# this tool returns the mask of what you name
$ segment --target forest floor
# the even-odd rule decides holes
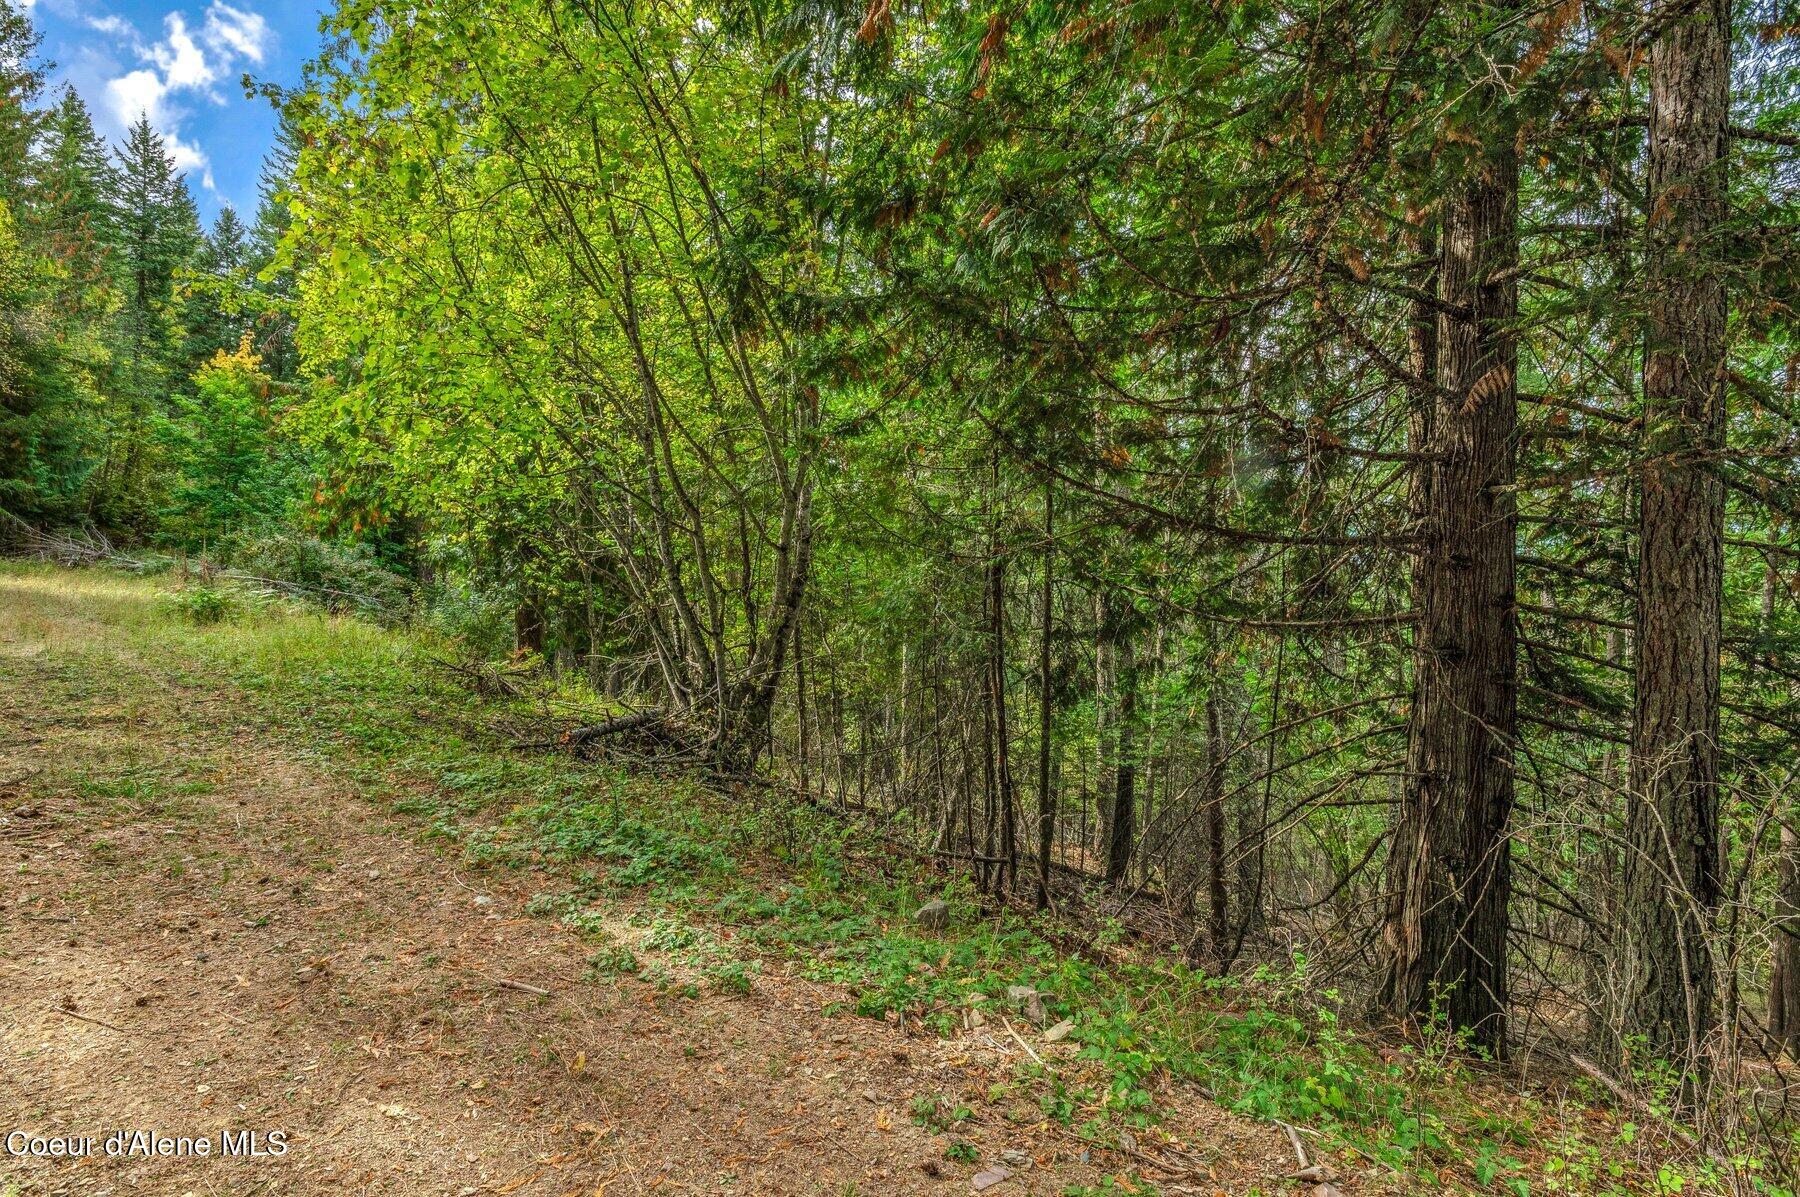
[[[0,1132],[93,1136],[93,1155],[62,1162],[0,1152],[0,1194],[352,1193],[618,1197],[647,1193],[898,1194],[966,1192],[1006,1171],[995,1194],[1137,1192],[1256,1194],[1301,1191],[1283,1131],[1188,1096],[1170,1104],[1153,1131],[1096,1141],[1045,1115],[1025,1072],[1077,1070],[1073,1043],[1051,1044],[1027,1021],[966,1019],[942,1035],[901,1018],[856,1017],[857,995],[777,954],[734,948],[740,924],[693,915],[679,922],[606,874],[642,864],[614,850],[598,878],[577,853],[504,851],[513,801],[540,793],[544,775],[499,747],[463,751],[454,764],[483,785],[458,787],[407,762],[456,738],[451,702],[394,710],[392,636],[353,621],[266,611],[208,630],[182,619],[160,583],[106,573],[0,566]],[[107,1157],[104,1138],[119,1129],[208,1139],[212,1157]],[[222,1159],[222,1130],[285,1137],[283,1154]],[[774,886],[775,865],[739,864]]]

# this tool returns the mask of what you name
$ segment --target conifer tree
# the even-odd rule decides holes
[[[82,293],[106,284],[113,261],[119,222],[112,198],[118,189],[110,153],[96,131],[85,103],[72,87],[65,87],[46,118],[33,165],[34,182],[29,208],[31,225],[43,251],[63,268],[66,305],[75,309],[89,306]]]
[[[299,373],[299,353],[295,341],[295,324],[292,308],[296,295],[294,259],[301,247],[285,242],[292,220],[287,198],[293,183],[300,145],[295,108],[283,108],[274,144],[264,161],[259,180],[259,203],[247,239],[247,265],[251,275],[255,313],[253,332],[256,349],[268,376],[278,382],[292,382]]]
[[[210,362],[218,353],[235,351],[251,328],[252,314],[251,244],[248,230],[230,204],[221,209],[212,226],[199,245],[184,282],[188,301],[183,315],[187,326],[186,358],[192,371]]]
[[[155,503],[148,493],[155,428],[169,411],[173,389],[181,385],[184,335],[175,293],[177,273],[188,264],[201,239],[196,205],[165,141],[143,116],[131,126],[124,146],[118,150],[114,203],[119,214],[118,267],[123,296],[110,389],[114,411],[106,458],[93,504],[96,517],[123,528],[148,528]]]
[[[36,57],[42,40],[28,16],[11,0],[0,0],[0,198],[16,203],[26,181],[31,147],[42,118],[35,106],[44,84],[48,66]]]

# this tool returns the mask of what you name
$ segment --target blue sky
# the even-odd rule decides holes
[[[229,202],[248,220],[256,208],[259,167],[273,137],[274,115],[266,99],[246,99],[239,80],[246,72],[259,82],[293,84],[316,47],[323,3],[243,0],[24,0],[24,7],[44,36],[42,54],[55,62],[54,82],[72,84],[88,104],[100,133],[115,142],[141,111],[170,143],[207,221]]]

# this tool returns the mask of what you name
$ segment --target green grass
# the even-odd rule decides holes
[[[571,888],[537,896],[529,911],[593,937],[590,981],[638,976],[679,995],[747,993],[763,968],[781,967],[843,987],[845,1015],[907,1021],[948,1034],[974,1010],[990,1021],[1019,1017],[1003,999],[1008,985],[1050,992],[1051,1017],[1073,1019],[1077,1058],[1023,1067],[1019,1080],[1038,1112],[1104,1144],[1125,1128],[1152,1128],[1183,1082],[1247,1117],[1301,1123],[1351,1160],[1429,1188],[1519,1194],[1723,1193],[1717,1178],[1620,1116],[1584,1117],[1589,1096],[1578,1087],[1539,1097],[1518,1094],[1445,1042],[1385,1056],[1366,1037],[1348,1032],[1339,995],[1315,990],[1302,959],[1226,981],[1159,954],[1114,950],[1071,956],[1029,915],[982,919],[967,883],[874,844],[826,813],[751,790],[721,794],[689,780],[641,776],[560,756],[520,752],[497,726],[545,726],[545,703],[585,701],[574,691],[502,703],[471,696],[429,663],[452,648],[430,638],[279,603],[229,599],[222,618],[201,617],[148,580],[12,564],[0,566],[0,628],[11,639],[49,645],[53,664],[39,666],[74,702],[131,707],[153,681],[118,666],[121,658],[175,683],[247,695],[250,708],[231,713],[416,825],[473,869],[557,863]],[[126,752],[80,782],[95,803],[174,803],[209,786],[206,761],[187,766]],[[909,915],[930,897],[946,898],[955,916],[944,932],[920,929]],[[953,1127],[965,1105],[945,1094],[914,1110],[936,1130]],[[1752,1192],[1793,1197],[1748,1155],[1738,1161]]]

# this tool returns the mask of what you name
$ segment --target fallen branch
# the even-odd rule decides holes
[[[1640,1099],[1626,1090],[1596,1065],[1577,1054],[1570,1052],[1565,1054],[1570,1063],[1586,1075],[1600,1084],[1621,1104],[1637,1111],[1651,1121],[1663,1127],[1689,1150],[1698,1153],[1700,1149],[1697,1141],[1684,1130],[1656,1114]]]
[[[584,745],[609,736],[657,724],[665,718],[661,711],[650,710],[613,718],[597,724],[574,728],[562,736],[562,743],[572,746]]]
[[[1287,1122],[1275,1120],[1277,1125],[1284,1130],[1296,1155],[1299,1169],[1303,1171],[1311,1166],[1311,1161],[1303,1143],[1296,1128]]]
[[[124,1029],[103,1020],[84,1015],[62,1007],[51,1007],[56,1012],[70,1018],[104,1027],[122,1034],[127,1033]]]
[[[1005,1015],[1001,1014],[1000,1019],[1006,1030],[1019,1045],[1037,1064],[1048,1072],[1054,1073],[1054,1069],[1044,1061],[1016,1031]]]
[[[492,981],[498,988],[522,992],[542,997],[550,997],[550,991],[518,981],[504,978],[497,978]]]

